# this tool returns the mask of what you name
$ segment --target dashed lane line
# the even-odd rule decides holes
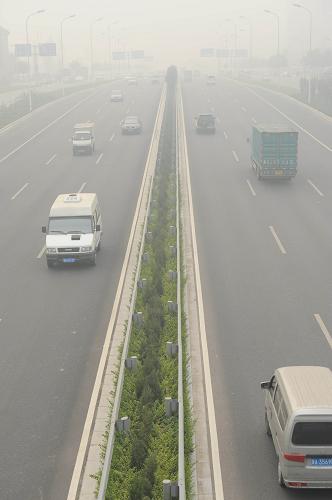
[[[236,152],[237,151],[232,150],[232,153],[234,158],[237,163],[239,162],[239,158]]]
[[[273,226],[269,226],[269,228],[279,248],[280,252],[284,255],[287,253]]]
[[[246,179],[248,180],[246,181],[253,196],[256,196],[256,193],[250,181],[251,180]]]
[[[102,159],[104,154],[105,153],[101,153],[97,159],[96,161],[96,165],[98,165]]]
[[[252,118],[252,123],[257,124],[257,120],[253,117]]]
[[[317,192],[319,196],[324,197],[324,195],[314,183],[309,179],[307,181],[310,186]]]
[[[11,198],[11,200],[15,200],[24,190],[28,187],[29,183],[25,183]]]
[[[332,349],[332,339],[331,335],[328,330],[320,315],[317,313],[313,315],[318,324],[328,343],[331,349]]]
[[[55,154],[51,156],[46,163],[46,165],[48,165],[55,159],[57,155]]]
[[[115,133],[114,133],[110,136],[109,141],[110,142],[112,142],[115,136]]]
[[[44,254],[46,250],[46,245],[44,245],[41,250],[37,256],[37,259],[41,259]]]
[[[226,140],[228,140],[228,135],[225,130],[223,133]]]
[[[84,190],[87,184],[87,182],[84,182],[81,186],[77,192],[80,193]]]
[[[247,111],[247,109],[243,106],[242,105],[241,110],[246,113]]]

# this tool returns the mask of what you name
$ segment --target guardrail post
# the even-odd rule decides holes
[[[173,245],[169,246],[169,248],[171,256],[176,256],[177,254],[177,247]]]
[[[178,351],[178,344],[168,341],[166,343],[167,353],[169,357],[174,357],[177,355]]]
[[[135,370],[137,367],[138,360],[137,356],[131,356],[125,360],[125,365],[127,369],[131,370]]]
[[[163,480],[163,500],[174,500],[179,498],[179,488],[178,484],[169,480]]]
[[[172,270],[169,270],[168,272],[168,276],[171,281],[176,281],[177,277],[177,272]]]
[[[119,432],[123,432],[127,433],[129,431],[130,427],[130,419],[127,415],[116,421],[116,430]]]
[[[137,283],[138,288],[142,288],[142,289],[146,286],[147,282],[147,279],[145,278],[140,278]]]
[[[137,312],[133,313],[133,319],[134,323],[140,326],[143,324],[143,313],[139,311],[140,312]]]
[[[172,313],[176,313],[177,311],[177,303],[172,301],[168,301],[168,311]]]
[[[143,255],[143,262],[147,262],[145,263],[149,262],[149,254],[148,252],[144,252]]]
[[[171,235],[176,235],[176,226],[172,225],[169,227],[169,230]]]
[[[147,231],[146,234],[146,241],[151,241],[152,239],[152,233],[151,231]]]
[[[165,412],[167,417],[176,416],[178,413],[178,401],[177,399],[173,399],[170,397],[165,397]]]

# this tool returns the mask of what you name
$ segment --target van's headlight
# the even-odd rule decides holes
[[[52,254],[57,253],[57,249],[55,248],[47,248],[47,252],[48,254]]]
[[[85,253],[89,252],[92,252],[92,247],[90,246],[84,246],[86,247],[81,247],[81,252],[87,252]]]

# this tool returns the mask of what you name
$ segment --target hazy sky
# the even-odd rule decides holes
[[[308,14],[303,10],[292,7],[293,0],[122,0],[2,0],[0,8],[0,23],[10,31],[10,45],[25,42],[25,17],[36,9],[46,9],[45,13],[31,18],[29,26],[30,37],[33,42],[59,41],[59,24],[63,17],[75,13],[77,17],[64,23],[64,34],[65,60],[79,59],[86,62],[89,60],[89,23],[101,15],[104,19],[94,25],[94,42],[96,57],[101,63],[108,60],[108,27],[112,22],[117,21],[111,28],[112,49],[144,49],[147,55],[152,55],[163,64],[175,63],[189,65],[197,58],[201,47],[220,47],[231,46],[233,42],[233,24],[224,20],[231,17],[238,25],[238,47],[248,48],[249,35],[247,22],[238,19],[241,14],[251,19],[254,33],[253,41],[254,55],[261,57],[269,55],[276,50],[276,23],[273,17],[263,12],[265,8],[272,10],[280,14],[280,43],[282,51],[288,51],[289,55],[304,52],[308,45]],[[332,28],[329,27],[332,9],[332,0],[303,0],[302,4],[314,12],[313,47],[331,44],[326,37],[332,35]]]

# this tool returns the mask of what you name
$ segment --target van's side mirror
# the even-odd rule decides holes
[[[101,228],[100,224],[97,224],[96,227],[96,231],[99,232],[100,232]]]
[[[46,226],[42,226],[42,233],[46,233]]]
[[[261,389],[270,389],[271,385],[271,382],[269,381],[264,381],[266,382],[261,382]]]

